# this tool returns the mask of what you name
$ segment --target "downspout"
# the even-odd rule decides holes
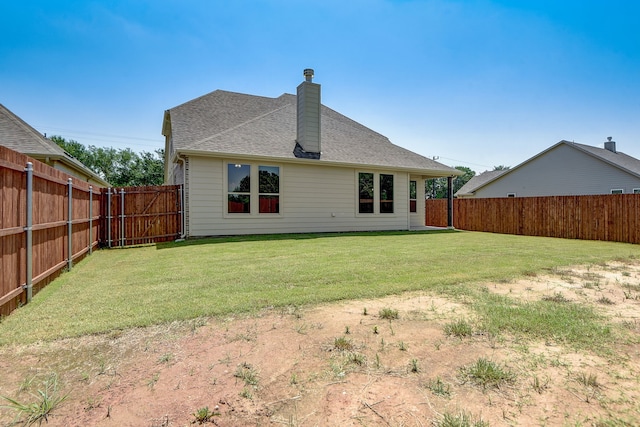
[[[176,161],[182,162],[183,170],[183,179],[181,197],[181,208],[182,212],[181,219],[181,234],[179,240],[184,240],[186,237],[186,195],[185,197],[186,191],[186,159],[179,154],[176,154]]]

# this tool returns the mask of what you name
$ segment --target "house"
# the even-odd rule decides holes
[[[109,183],[65,151],[55,143],[41,134],[0,103],[0,145],[29,156],[79,179],[100,187],[109,187]]]
[[[162,132],[166,139],[165,154],[165,184],[184,184],[186,236],[201,236],[273,233],[330,232],[384,230],[405,230],[425,226],[424,183],[427,178],[460,175],[459,171],[395,145],[382,135],[321,104],[321,86],[313,81],[313,70],[304,70],[305,80],[298,86],[296,95],[286,94],[273,98],[217,90],[165,111]]]
[[[640,193],[640,160],[616,150],[616,143],[610,136],[601,148],[563,140],[513,168],[507,170],[485,172],[473,178],[457,191],[455,196],[461,198],[523,197],[569,195],[587,195]]]

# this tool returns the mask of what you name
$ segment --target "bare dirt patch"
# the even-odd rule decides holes
[[[57,375],[60,393],[68,393],[68,399],[57,407],[47,421],[50,426],[188,426],[197,424],[195,413],[206,407],[214,414],[204,425],[232,426],[261,425],[312,426],[428,426],[445,416],[463,413],[494,426],[509,425],[606,425],[633,425],[640,417],[639,344],[619,342],[610,358],[586,352],[578,353],[553,343],[520,340],[506,336],[496,337],[476,330],[471,336],[457,337],[444,334],[445,324],[460,320],[474,324],[474,312],[463,302],[425,293],[412,293],[375,300],[351,301],[316,307],[274,309],[248,318],[204,319],[46,343],[0,348],[0,394],[26,402],[34,400],[32,394],[52,372]],[[559,298],[592,305],[613,323],[620,324],[636,336],[640,331],[640,262],[615,262],[602,265],[561,269],[507,283],[483,283],[489,291],[524,300]],[[481,358],[511,374],[512,378],[497,385],[479,383],[464,372]],[[16,413],[4,407],[0,412],[0,424],[10,424]],[[386,308],[397,311],[398,319],[383,319],[379,313]]]

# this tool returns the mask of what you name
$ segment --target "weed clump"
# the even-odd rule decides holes
[[[445,335],[450,336],[461,338],[471,336],[473,332],[472,326],[466,321],[461,319],[444,325],[444,331]]]
[[[468,379],[484,388],[491,387],[499,388],[502,384],[511,382],[515,380],[515,374],[506,368],[499,365],[492,361],[480,357],[476,362],[466,367],[461,368],[462,377]]]
[[[399,319],[399,315],[398,310],[389,308],[383,308],[383,309],[379,311],[379,317],[382,319],[388,320],[392,320]]]

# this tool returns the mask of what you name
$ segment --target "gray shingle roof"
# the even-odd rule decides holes
[[[472,194],[476,189],[493,180],[507,171],[508,170],[493,170],[491,171],[486,171],[480,174],[473,177],[458,190],[455,195],[458,196],[462,196]]]
[[[65,153],[63,149],[45,137],[1,104],[0,105],[0,144],[13,150],[29,155],[56,155],[63,156]]]
[[[54,142],[45,137],[0,103],[0,144],[15,151],[25,154],[36,159],[42,160],[46,158],[56,159],[72,169],[78,171],[79,177],[81,172],[85,175],[90,177],[96,182],[104,186],[110,185],[98,175],[64,150]]]
[[[560,141],[562,142],[587,152],[596,157],[622,169],[637,175],[640,177],[640,159],[635,158],[619,151],[613,152],[606,149],[567,141]]]
[[[250,155],[294,160],[301,157],[296,155],[296,120],[297,108],[295,95],[284,94],[276,98],[270,98],[218,90],[168,110],[164,120],[170,120],[174,151],[190,153],[218,153],[230,155]],[[425,174],[438,174],[438,176],[459,175],[459,171],[393,144],[384,136],[323,105],[321,109],[321,156],[313,161],[329,163],[376,166],[419,171]]]

